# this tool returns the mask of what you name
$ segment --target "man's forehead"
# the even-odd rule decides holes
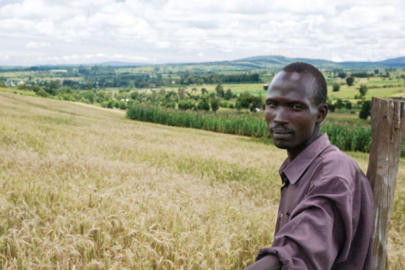
[[[301,73],[295,72],[290,72],[280,71],[280,72],[276,74],[277,75],[273,78],[272,82],[281,82],[279,81],[287,82],[291,82],[300,83],[298,82],[305,83],[312,83],[315,81],[315,77],[311,74],[306,72],[299,72]]]
[[[284,96],[288,96],[291,98],[301,96],[302,99],[304,95],[305,96],[310,99],[312,99],[314,94],[315,86],[315,78],[311,74],[303,72],[302,73],[294,72],[289,72],[281,71],[274,77],[269,87],[268,92],[267,98],[271,98],[274,94],[278,95],[284,92]]]

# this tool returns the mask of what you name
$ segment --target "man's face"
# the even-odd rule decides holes
[[[304,73],[286,72],[282,71],[276,75],[269,86],[268,93],[266,100],[265,118],[274,143],[279,148],[290,150],[299,149],[301,146],[311,142],[317,134],[314,134],[316,124],[322,122],[326,114],[322,115],[321,106],[313,104],[313,96],[316,85],[314,77],[310,74]]]

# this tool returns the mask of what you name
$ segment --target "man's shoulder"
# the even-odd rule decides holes
[[[340,149],[333,145],[330,145],[322,152],[318,158],[321,163],[322,167],[323,177],[324,179],[337,178],[342,178],[351,182],[356,179],[365,177],[357,162],[351,157],[339,150]]]

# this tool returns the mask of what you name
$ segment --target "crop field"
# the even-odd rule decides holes
[[[281,183],[277,171],[286,156],[284,151],[257,139],[184,128],[177,128],[128,120],[123,111],[106,109],[88,105],[0,92],[0,225],[0,269],[242,269],[253,262],[259,248],[271,245],[276,218]],[[405,269],[405,160],[401,159],[390,230],[388,252],[391,269]],[[367,170],[368,154],[349,151],[363,169]]]
[[[355,95],[359,95],[359,88],[362,83],[368,86],[368,90],[364,98],[370,101],[373,96],[383,97],[404,96],[405,94],[405,80],[382,80],[381,78],[361,79],[357,79],[353,86],[348,87],[345,83],[345,80],[335,80],[341,84],[340,90],[337,92],[332,92],[332,85],[328,85],[328,97],[332,99],[346,99],[356,103]],[[246,91],[256,96],[260,96],[265,97],[267,93],[263,88],[263,83],[243,83],[239,84],[233,83],[235,84],[222,84],[224,91],[231,89],[233,93],[238,94],[238,95]],[[215,92],[215,88],[218,84],[207,84],[203,85],[179,86],[167,87],[163,87],[166,91],[172,90],[177,91],[178,88],[185,88],[189,93],[194,88],[196,88],[199,94],[202,88],[204,88],[209,92]],[[118,89],[114,90],[118,92]]]

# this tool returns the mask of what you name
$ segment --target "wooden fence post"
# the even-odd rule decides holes
[[[404,103],[390,99],[376,98],[373,97],[372,101],[371,112],[372,142],[368,167],[367,176],[371,183],[373,189],[375,205],[374,210],[373,239],[373,270],[382,270],[387,269],[388,264],[387,259],[387,242],[389,225],[393,203],[400,156],[404,131],[405,117]]]

